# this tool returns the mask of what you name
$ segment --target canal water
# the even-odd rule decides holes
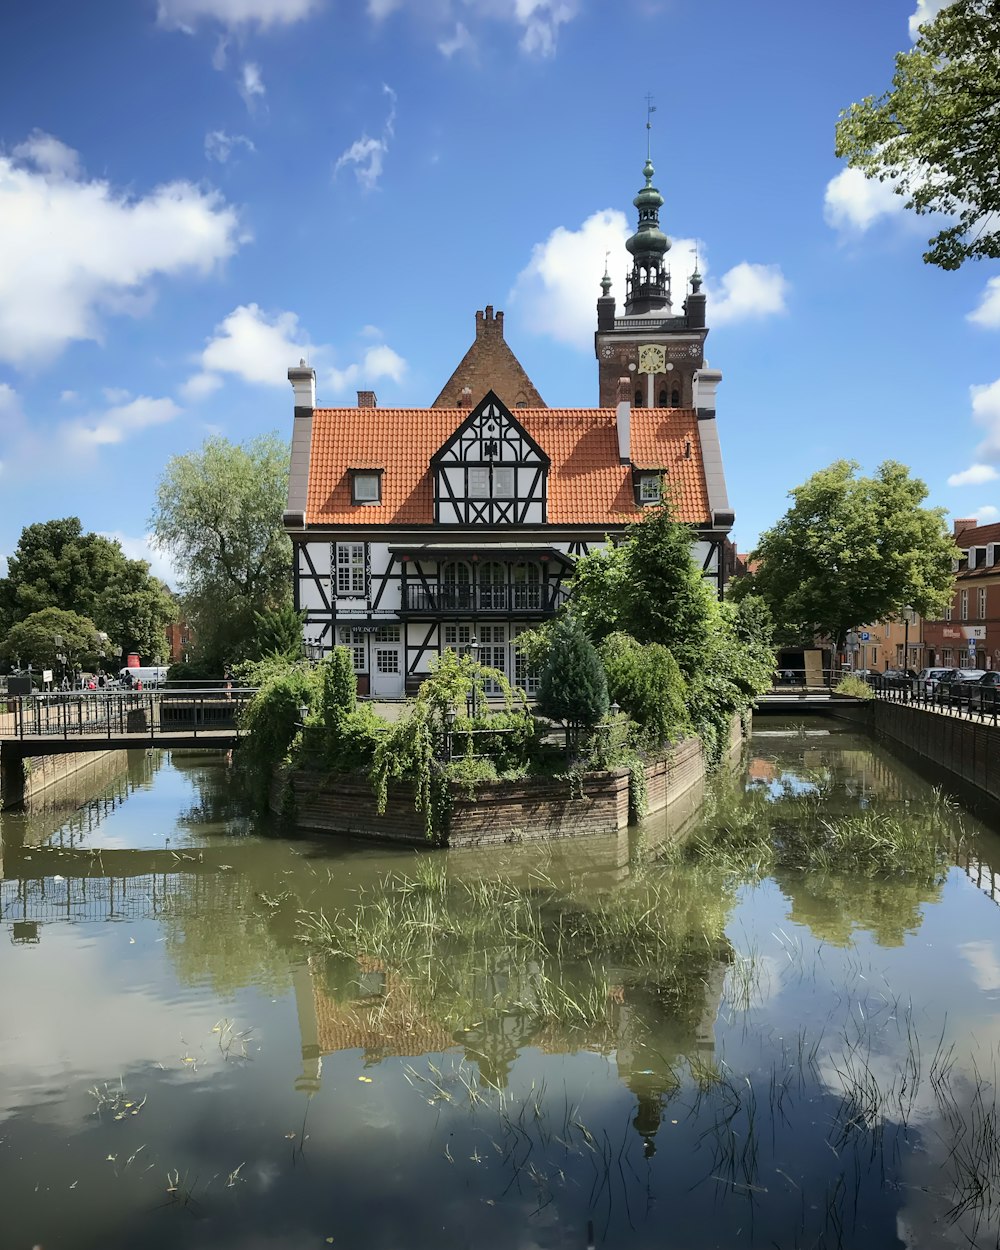
[[[0,1245],[11,1250],[288,1248],[631,1247],[928,1247],[1000,1245],[1000,1145],[997,1098],[1000,990],[1000,840],[872,741],[820,720],[792,722],[761,720],[742,766],[709,784],[700,806],[615,838],[481,852],[419,852],[322,839],[284,839],[243,807],[239,777],[222,753],[135,753],[104,789],[66,806],[0,816]],[[677,839],[707,848],[722,828],[789,836],[797,823],[874,817],[904,821],[939,846],[938,856],[875,872],[676,851]]]

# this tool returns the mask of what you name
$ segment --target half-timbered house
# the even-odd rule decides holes
[[[306,646],[318,656],[337,644],[351,647],[360,692],[391,699],[414,689],[444,649],[472,650],[531,691],[534,683],[515,647],[517,635],[558,611],[577,556],[619,536],[669,489],[676,516],[695,529],[694,555],[720,594],[725,577],[724,544],[732,524],[716,428],[715,393],[721,375],[704,365],[705,297],[695,273],[681,314],[674,315],[664,254],[670,243],[658,229],[659,196],[647,161],[645,186],[636,198],[640,228],[627,244],[634,260],[623,317],[616,316],[607,273],[602,283],[596,336],[601,406],[593,409],[547,408],[504,340],[502,313],[477,313],[477,339],[432,407],[379,409],[373,392],[359,392],[357,408],[317,408],[315,371],[303,362],[288,371],[295,402],[288,507],[283,518],[294,547],[294,605],[305,613]]]

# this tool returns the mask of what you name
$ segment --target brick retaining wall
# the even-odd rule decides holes
[[[474,847],[615,833],[629,824],[629,774],[625,769],[585,774],[577,780],[542,778],[476,783],[473,790],[461,782],[452,783],[449,847]],[[412,787],[400,784],[390,787],[385,813],[377,814],[370,781],[298,770],[288,777],[295,800],[295,825],[305,829],[411,843],[425,843],[423,814],[414,810]],[[705,764],[700,740],[688,739],[677,744],[666,758],[647,765],[648,812],[654,813],[670,806],[705,778]],[[743,743],[740,722],[734,718],[730,747]],[[277,778],[272,793],[272,808],[279,808],[281,787]]]

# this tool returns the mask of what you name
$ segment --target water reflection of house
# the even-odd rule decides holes
[[[506,1087],[512,1066],[521,1051],[528,1048],[551,1054],[597,1053],[614,1060],[620,1080],[634,1092],[638,1104],[633,1124],[651,1154],[666,1097],[678,1086],[675,1070],[687,1057],[696,1056],[705,1064],[714,1053],[714,1028],[723,992],[727,964],[715,959],[694,979],[702,996],[694,1010],[672,1015],[653,990],[612,981],[607,1014],[598,1024],[584,1028],[553,1021],[540,1022],[530,1011],[509,1011],[486,1017],[467,1027],[437,1017],[408,978],[373,960],[359,960],[352,976],[352,992],[344,994],[344,981],[332,989],[327,960],[313,956],[296,969],[293,980],[301,1034],[303,1069],[295,1084],[297,1090],[312,1093],[320,1089],[323,1057],[340,1051],[361,1050],[366,1064],[392,1057],[415,1057],[453,1052],[476,1064],[482,1080],[498,1088]],[[490,989],[502,992],[506,987],[498,983]]]

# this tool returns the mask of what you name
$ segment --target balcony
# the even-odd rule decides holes
[[[401,614],[413,616],[453,615],[542,616],[554,614],[564,599],[564,593],[539,584],[484,586],[437,584],[430,586],[407,584]]]

